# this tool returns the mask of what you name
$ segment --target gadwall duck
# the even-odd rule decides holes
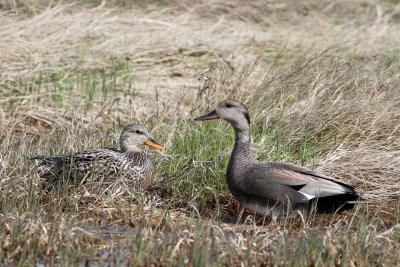
[[[333,178],[293,164],[278,162],[259,162],[253,158],[250,149],[250,120],[248,110],[245,105],[238,101],[232,100],[225,100],[218,104],[216,109],[205,115],[195,118],[196,121],[222,119],[230,123],[235,131],[235,144],[229,162],[226,176],[229,189],[236,199],[243,205],[257,214],[269,216],[273,220],[282,215],[293,216],[300,211],[305,211],[315,206],[317,211],[327,213],[345,210],[354,207],[355,202],[368,202],[355,192],[354,188]]]
[[[39,160],[38,169],[39,175],[43,178],[52,179],[56,179],[62,176],[73,176],[85,178],[94,173],[98,179],[103,179],[109,181],[116,178],[122,178],[134,185],[140,188],[145,188],[151,185],[153,176],[152,163],[150,159],[143,153],[139,150],[141,145],[146,145],[162,150],[166,149],[150,137],[146,127],[140,124],[132,124],[125,127],[121,133],[119,138],[120,146],[120,150],[109,148],[83,151],[65,155],[53,156],[36,156],[31,159]]]

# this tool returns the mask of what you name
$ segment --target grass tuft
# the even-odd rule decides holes
[[[398,179],[400,148],[399,40],[398,5],[395,1],[373,1],[336,2],[309,0],[300,2],[230,1],[87,1],[5,0],[0,5],[0,61],[0,263],[7,265],[61,265],[208,266],[215,265],[332,266],[395,266],[400,264],[400,205]],[[264,161],[286,161],[317,169],[355,187],[373,202],[339,214],[328,215],[311,214],[302,218],[283,218],[276,227],[268,226],[239,205],[226,188],[225,173],[234,139],[232,128],[224,121],[196,122],[192,119],[213,109],[218,102],[228,98],[243,101],[249,108],[252,124],[252,150],[257,159]],[[117,139],[122,127],[135,122],[145,123],[157,141],[169,147],[162,154],[146,148],[158,173],[158,183],[148,192],[136,191],[124,184],[81,183],[63,180],[52,190],[45,190],[43,182],[34,171],[35,165],[29,158],[35,155],[54,155],[87,149],[118,146]]]

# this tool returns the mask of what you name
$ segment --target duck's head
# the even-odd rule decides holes
[[[120,146],[122,151],[127,152],[136,151],[140,151],[139,146],[143,145],[147,145],[164,151],[165,147],[156,142],[149,134],[147,128],[140,124],[132,124],[125,127],[122,132],[120,136]]]
[[[196,121],[210,120],[217,119],[222,119],[228,122],[237,130],[245,130],[249,128],[250,122],[249,114],[247,109],[245,105],[239,101],[233,100],[224,100],[217,105],[216,109],[205,115],[195,118]]]

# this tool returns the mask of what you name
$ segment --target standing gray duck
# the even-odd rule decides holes
[[[288,163],[274,162],[259,162],[251,156],[250,145],[250,119],[246,106],[239,101],[231,100],[225,100],[218,104],[216,109],[205,115],[195,118],[198,121],[218,119],[222,119],[230,123],[235,131],[235,142],[229,163],[226,176],[229,189],[237,200],[247,208],[260,215],[267,215],[273,220],[280,216],[285,215],[293,216],[300,211],[309,210],[314,204],[318,212],[328,213],[345,210],[354,207],[355,202],[369,202],[363,199],[355,192],[354,188],[335,179],[303,167]]]
[[[140,151],[140,145],[147,145],[162,150],[166,148],[150,137],[146,127],[140,124],[132,124],[125,127],[120,136],[120,150],[109,148],[83,151],[65,155],[53,156],[38,156],[31,158],[41,161],[38,166],[38,171],[41,177],[48,179],[57,179],[63,176],[85,178],[92,174],[96,174],[96,178],[110,181],[110,179],[122,178],[134,185],[140,188],[145,188],[152,184],[153,173],[152,162],[146,155]]]

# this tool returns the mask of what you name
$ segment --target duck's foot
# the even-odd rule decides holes
[[[269,225],[271,227],[275,227],[279,226],[278,221],[277,223],[277,219],[271,219]]]
[[[256,219],[256,225],[261,226],[265,226],[269,228],[274,228],[279,227],[279,224],[277,218],[269,218],[264,216],[264,217]]]

